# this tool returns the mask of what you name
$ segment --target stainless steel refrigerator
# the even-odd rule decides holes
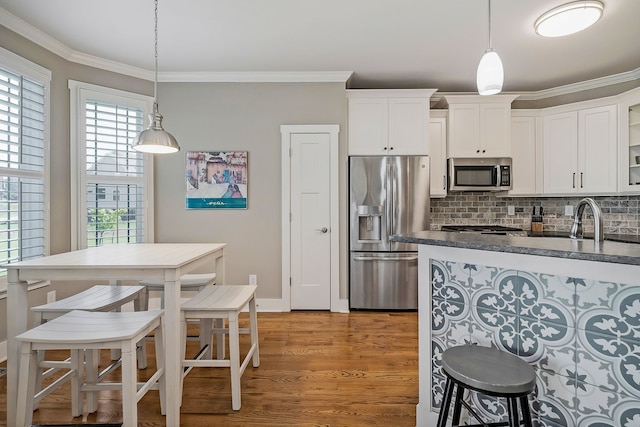
[[[390,242],[389,237],[396,234],[405,234],[429,229],[430,221],[429,156],[351,156],[349,160],[350,215],[350,308],[356,309],[417,310],[418,265],[417,258],[417,244]]]

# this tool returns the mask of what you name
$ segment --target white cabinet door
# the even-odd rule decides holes
[[[578,146],[577,117],[577,111],[564,113],[552,114],[543,117],[543,190],[545,194],[552,194],[575,193],[576,189],[578,168],[577,164]]]
[[[348,106],[348,120],[349,124],[348,129],[348,146],[350,155],[382,155],[387,153],[388,137],[388,103],[386,98],[370,98],[350,98]]]
[[[535,117],[512,117],[511,122],[511,142],[512,164],[512,190],[509,191],[509,195],[533,195],[538,193],[537,185],[538,171],[536,136],[536,124]]]
[[[617,189],[617,156],[616,105],[609,105],[543,116],[543,139],[544,167],[543,188],[545,194],[569,194],[573,193],[596,194],[615,193]]]
[[[417,89],[413,90],[359,90],[347,91],[348,103],[348,155],[428,155],[428,129],[430,110],[430,98],[436,90],[426,89]]]
[[[447,195],[446,162],[446,147],[447,135],[446,118],[431,118],[429,125],[429,146],[430,168],[430,197],[444,197]]]
[[[579,173],[578,192],[585,193],[596,193],[615,192],[617,188],[617,122],[616,105],[611,105],[578,111],[578,136],[579,144],[578,161]]]
[[[388,153],[391,155],[407,155],[428,154],[428,128],[429,106],[429,99],[415,98],[388,98],[388,110],[389,114],[388,125],[389,129],[388,144]]]
[[[477,95],[445,95],[449,110],[449,116],[447,157],[461,157],[465,158],[482,157],[511,157],[511,152],[511,103],[518,96],[510,95],[496,95],[489,97],[484,97]]]
[[[481,153],[480,143],[481,139],[480,126],[480,104],[456,104],[449,106],[449,140],[447,157],[478,157]]]
[[[510,123],[511,113],[510,105],[498,104],[480,104],[480,134],[481,138],[480,145],[481,155],[488,157],[511,157]]]

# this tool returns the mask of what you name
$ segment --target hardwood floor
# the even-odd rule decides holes
[[[250,363],[242,378],[242,408],[238,411],[232,411],[228,368],[196,368],[186,377],[181,415],[181,425],[191,427],[230,426],[415,426],[416,405],[418,401],[418,329],[416,312],[353,312],[349,314],[322,312],[293,312],[289,313],[258,313],[261,367],[253,368]],[[121,421],[120,392],[101,392],[98,412],[73,419],[70,415],[69,389],[66,385],[42,401],[40,409],[34,412],[34,424],[50,424],[115,423]],[[160,414],[158,393],[152,390],[138,405],[140,426],[164,426],[164,419]],[[0,379],[0,425],[6,426],[6,376]],[[242,336],[241,353],[248,347],[248,336]],[[195,352],[197,344],[189,342],[189,351]],[[153,343],[149,343],[149,358],[153,358]],[[241,323],[249,321],[243,317]]]

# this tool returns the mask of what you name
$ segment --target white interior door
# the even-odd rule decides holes
[[[330,309],[335,312],[349,312],[348,296],[342,299],[341,284],[344,273],[341,269],[340,255],[341,229],[339,195],[339,124],[326,125],[281,125],[282,146],[281,155],[282,187],[282,284],[281,311],[295,309]],[[323,227],[328,228],[324,234]]]
[[[291,162],[291,179],[290,183],[291,207],[290,223],[291,233],[291,309],[331,309],[331,200],[330,135],[326,133],[291,134],[290,144]]]

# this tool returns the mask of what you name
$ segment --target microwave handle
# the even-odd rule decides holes
[[[500,165],[496,165],[495,168],[495,184],[497,188],[500,188],[501,186],[501,167]]]

